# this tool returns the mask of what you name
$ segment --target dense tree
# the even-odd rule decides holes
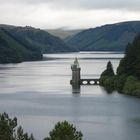
[[[55,126],[54,129],[50,132],[50,136],[44,139],[45,140],[82,140],[82,136],[83,136],[81,132],[82,131],[77,131],[75,127],[71,124],[70,124],[66,121],[62,122],[58,122]]]
[[[111,88],[115,89],[124,94],[137,96],[140,97],[140,34],[137,36],[136,36],[133,42],[128,44],[126,51],[126,53],[123,59],[121,60],[119,65],[117,69],[117,74],[115,77],[112,71],[112,65],[108,63],[107,68],[101,75],[100,80],[100,84],[106,88],[113,89]],[[111,73],[113,74],[110,74]]]
[[[9,115],[5,113],[1,114],[0,115],[0,140],[35,140],[32,134],[29,136],[28,133],[24,133],[24,132],[21,126],[20,125],[17,129],[17,119],[15,116],[13,119],[9,118]]]
[[[2,114],[0,114],[0,140],[14,140],[14,134],[16,129],[15,129],[17,125],[17,118],[10,119],[8,115],[9,114],[4,113]]]
[[[123,89],[123,93],[129,95],[134,95],[140,97],[140,82],[137,78],[133,76],[129,76],[126,81]]]
[[[107,63],[106,70],[104,72],[103,71],[99,80],[100,81],[100,85],[104,86],[108,89],[110,86],[111,84],[112,86],[112,82],[110,81],[112,81],[112,77],[115,75],[114,72],[111,62],[110,61]],[[114,86],[111,88],[112,89]],[[114,78],[113,77],[113,79],[114,79]]]
[[[127,74],[128,76],[131,75],[136,76],[139,80],[140,78],[140,34],[137,36],[136,36],[134,40],[131,44],[129,43],[126,50],[126,54],[124,58],[120,61],[120,64],[117,70],[117,72],[119,75],[122,74]]]
[[[126,74],[122,74],[120,75],[116,75],[116,77],[114,81],[114,89],[115,89],[120,92],[122,92],[124,86],[127,79],[127,75]]]
[[[27,132],[26,134],[20,125],[18,128],[17,122],[17,118],[15,117],[12,119],[10,118],[8,114],[4,113],[2,114],[0,114],[0,140],[35,140],[34,136],[31,134],[30,136]],[[82,135],[81,131],[77,131],[75,127],[71,124],[70,124],[66,121],[62,122],[59,122],[56,124],[54,129],[50,132],[50,136],[46,138],[43,139],[45,140],[82,140],[83,135]]]
[[[113,64],[109,61],[107,64],[106,70],[100,75],[103,76],[114,76],[115,75],[114,72],[112,65]]]
[[[104,86],[106,90],[110,93],[114,90],[115,86],[114,88],[114,82],[116,78],[116,76],[111,76],[107,78],[106,78],[104,82]]]
[[[19,126],[16,133],[15,138],[15,140],[35,140],[34,136],[33,135],[32,133],[29,137],[28,133],[24,133],[24,131],[21,126]]]

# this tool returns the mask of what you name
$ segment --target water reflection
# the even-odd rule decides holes
[[[72,103],[73,115],[73,120],[76,124],[80,119],[80,113],[81,107],[80,103],[81,105],[80,94],[74,94],[72,95],[73,97]]]
[[[79,85],[75,86],[77,85],[72,85],[72,93],[75,94],[80,94],[81,88],[81,86]]]

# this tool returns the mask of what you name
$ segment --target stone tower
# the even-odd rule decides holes
[[[76,57],[73,64],[71,65],[72,75],[71,85],[76,88],[77,86],[77,89],[80,85],[80,73],[81,69],[79,65],[79,63],[77,57]]]

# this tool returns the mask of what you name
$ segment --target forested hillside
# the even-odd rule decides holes
[[[140,21],[132,21],[128,22],[125,22],[113,24],[101,26],[102,27],[93,28],[85,30],[79,33],[66,41],[66,43],[73,47],[78,49],[80,51],[125,51],[126,45],[129,43],[127,42],[132,42],[132,41],[136,35],[140,32]]]
[[[25,45],[19,40],[15,38],[8,32],[5,29],[1,28],[0,29],[0,63],[15,63],[19,62],[26,61],[41,60],[42,58],[42,53],[37,50],[35,50],[31,48],[30,47]]]
[[[29,46],[34,50],[38,49],[39,50],[43,53],[51,53],[66,52],[70,52],[76,50],[71,47],[68,46],[64,41],[59,38],[54,36],[43,30],[35,28],[28,26],[24,27],[20,27],[4,25],[0,25],[1,26],[16,38],[26,45]]]

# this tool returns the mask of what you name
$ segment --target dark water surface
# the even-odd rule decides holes
[[[79,60],[82,71],[82,78],[95,78],[99,77],[100,73],[106,68],[106,64],[110,59],[113,64],[115,70],[118,65],[120,58],[123,57],[123,54],[106,53],[75,53],[71,54],[53,54],[45,55],[48,60],[46,61],[30,62],[26,62],[18,64],[14,64],[0,65],[0,112],[6,112],[12,116],[18,116],[19,125],[20,123],[27,132],[33,132],[37,140],[40,140],[46,136],[48,136],[48,132],[53,128],[56,122],[66,120],[74,124],[77,128],[83,132],[84,136],[84,140],[140,140],[140,99],[132,97],[122,95],[116,92],[109,94],[100,86],[81,86],[81,94],[72,94],[72,90],[69,82],[71,78],[71,72],[70,65],[73,61],[73,58],[77,56],[82,59]]]

